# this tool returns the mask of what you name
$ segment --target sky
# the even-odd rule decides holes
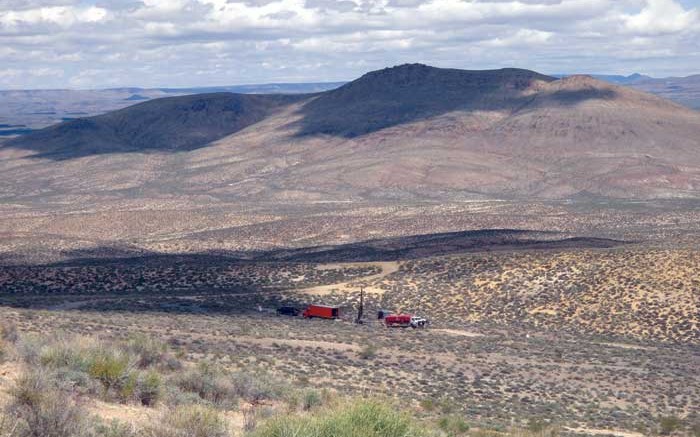
[[[471,69],[518,67],[549,73],[647,74],[661,76],[700,74],[700,0],[234,0],[0,0],[0,89],[74,88],[83,89],[128,86],[151,87],[181,87],[246,84],[250,83],[339,81],[353,79],[368,71],[404,63],[419,62],[435,66]]]

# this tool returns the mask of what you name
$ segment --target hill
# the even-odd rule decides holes
[[[88,196],[147,197],[204,195],[236,200],[267,200],[340,201],[364,199],[391,199],[560,198],[589,197],[639,198],[698,197],[700,190],[700,114],[661,98],[582,75],[557,79],[526,70],[463,71],[412,64],[372,72],[339,88],[314,95],[244,95],[223,93],[156,99],[101,116],[71,121],[12,140],[0,149],[1,185],[6,198],[27,198],[33,196]]]
[[[59,123],[66,118],[84,117],[98,115],[124,108],[135,103],[139,100],[144,100],[194,94],[205,94],[225,92],[247,94],[299,94],[320,92],[339,87],[342,83],[325,82],[327,83],[281,83],[181,88],[142,88],[132,87],[84,90],[60,89],[20,90],[0,90],[0,126],[4,124],[13,125],[21,124],[35,130]]]
[[[46,155],[61,159],[66,159],[95,154],[107,154],[136,151],[163,150],[173,151],[194,149],[205,145],[214,140],[236,132],[267,117],[276,108],[298,99],[291,96],[269,96],[226,93],[213,93],[158,99],[90,118],[71,120],[10,141],[8,145],[34,150],[41,156]]]
[[[652,78],[646,77],[641,78],[629,84],[630,86],[643,91],[653,93],[665,98],[670,99],[691,108],[700,110],[700,75],[693,75],[686,77]]]

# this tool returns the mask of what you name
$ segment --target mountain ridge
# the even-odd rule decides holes
[[[531,71],[515,69],[476,71],[433,68],[416,63],[372,72],[338,89],[310,95],[205,95],[153,100],[102,116],[68,122],[6,143],[0,150],[0,184],[6,198],[86,196],[211,196],[228,199],[281,201],[349,201],[363,199],[446,200],[490,198],[535,198],[552,199],[585,197],[646,198],[700,197],[700,114],[662,98],[581,75],[558,79]],[[222,116],[224,106],[230,101],[237,101],[241,110],[232,117]],[[121,129],[122,138],[134,138],[132,145],[109,141],[114,129]],[[66,128],[84,125],[86,134]]]

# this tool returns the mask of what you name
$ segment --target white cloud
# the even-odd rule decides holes
[[[636,34],[655,35],[680,32],[692,30],[697,30],[700,23],[700,13],[697,9],[691,10],[686,10],[678,3],[672,0],[648,0],[646,6],[637,14],[625,16],[624,21],[626,29]]]
[[[637,70],[653,74],[683,74],[700,72],[700,9],[674,0],[89,0],[0,0],[0,61],[3,87],[94,87],[123,85],[160,86],[185,86],[298,80],[347,80],[372,69],[405,62],[424,62],[440,66],[471,68],[524,67],[546,72],[596,72],[627,73]],[[61,71],[61,75],[33,75],[23,73],[27,71]]]

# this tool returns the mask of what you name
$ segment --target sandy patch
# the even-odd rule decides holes
[[[601,429],[585,428],[586,427],[574,428],[566,427],[565,429],[572,432],[576,433],[596,436],[601,435],[607,436],[611,435],[619,437],[644,437],[644,434],[638,432],[618,430]]]
[[[396,261],[390,261],[386,262],[349,263],[338,263],[319,265],[317,269],[322,270],[374,266],[378,266],[381,270],[378,274],[355,278],[349,281],[338,283],[307,288],[299,290],[300,293],[309,294],[318,296],[327,295],[335,291],[342,291],[348,288],[358,289],[357,283],[374,281],[385,277],[399,270],[400,264]],[[385,291],[383,288],[368,286],[363,289],[368,294],[382,295]]]
[[[440,332],[453,335],[468,337],[482,337],[485,335],[483,334],[470,331],[453,329],[431,329],[432,332]]]

